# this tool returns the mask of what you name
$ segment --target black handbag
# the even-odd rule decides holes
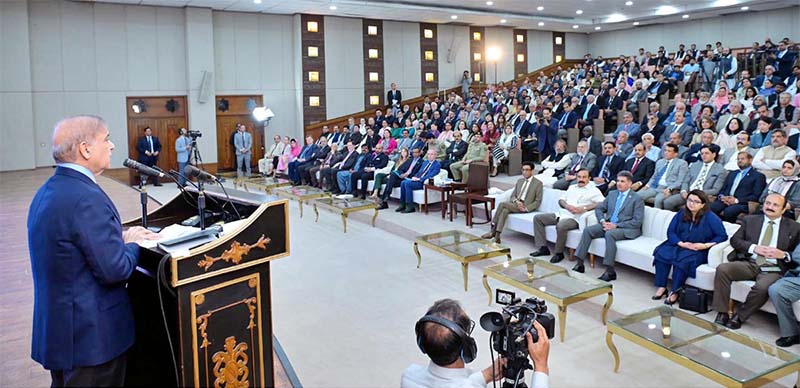
[[[711,292],[695,288],[685,288],[680,297],[679,306],[682,309],[688,310],[700,313],[708,313],[711,309],[712,294]]]

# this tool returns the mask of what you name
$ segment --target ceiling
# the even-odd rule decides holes
[[[763,0],[759,1],[731,0],[562,0],[555,1],[537,0],[496,0],[489,2],[481,0],[250,0],[75,0],[77,1],[177,7],[205,7],[217,10],[279,14],[294,14],[298,13],[417,22],[446,23],[483,26],[506,26],[526,29],[590,33],[594,32],[632,28],[635,21],[641,26],[699,19],[733,13],[754,12],[796,6],[798,0]],[[577,10],[583,11],[580,15]]]

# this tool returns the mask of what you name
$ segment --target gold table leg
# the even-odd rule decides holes
[[[462,270],[464,281],[464,288],[466,292],[468,289],[468,268],[469,264],[467,263],[462,263]]]
[[[375,227],[376,217],[377,219],[378,213],[379,213],[377,208],[374,210],[374,214],[371,221],[372,227]]]
[[[347,231],[347,214],[343,213],[342,212],[341,216],[344,228],[344,233],[348,232]]]
[[[491,305],[492,301],[492,291],[488,283],[488,277],[485,273],[483,276],[483,285],[486,290],[487,290],[489,301],[488,300],[488,305]]]
[[[313,207],[313,209],[315,213],[315,222],[318,222],[319,216],[319,212],[316,203],[315,203]]]
[[[421,262],[421,256],[419,251],[418,244],[419,243],[415,242],[414,241],[413,248],[418,260],[418,263],[417,268],[420,268]]]
[[[613,333],[611,331],[607,331],[606,338],[606,343],[614,358],[615,365],[614,368],[614,372],[618,374],[620,362],[619,355],[617,349],[612,340]]]
[[[563,344],[564,340],[565,342],[566,319],[567,311],[567,306],[558,306],[558,317],[559,323],[560,339]]]
[[[613,302],[613,294],[614,293],[610,292],[607,295],[607,300],[603,307],[602,312],[601,318],[604,325],[607,325],[607,314]]]
[[[302,200],[298,200],[299,207],[299,211],[300,217],[301,219],[303,216],[303,202]]]

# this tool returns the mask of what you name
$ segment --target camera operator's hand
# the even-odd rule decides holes
[[[503,371],[505,367],[507,360],[504,358],[498,357],[494,363],[494,369],[490,366],[483,370],[482,373],[487,384],[493,381],[500,381],[503,377]]]
[[[529,355],[534,364],[534,372],[541,372],[549,375],[548,359],[549,355],[550,343],[546,330],[538,321],[534,321],[534,327],[536,328],[538,335],[538,341],[534,344],[532,335],[526,332],[526,336]]]

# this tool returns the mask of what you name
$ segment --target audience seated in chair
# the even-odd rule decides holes
[[[624,164],[624,158],[616,154],[616,144],[611,141],[607,141],[603,146],[603,155],[598,161],[591,173],[592,180],[595,185],[604,195],[608,189],[609,182],[614,179],[621,170]]]
[[[350,185],[352,193],[355,197],[361,197],[362,199],[366,199],[368,182],[374,178],[375,171],[383,168],[387,166],[389,160],[387,155],[383,151],[382,144],[377,144],[371,152],[370,151],[360,169],[355,169],[350,176]],[[357,182],[361,181],[361,188],[359,191]]]
[[[735,223],[741,214],[747,214],[749,211],[749,202],[758,201],[760,192],[764,191],[766,184],[765,176],[751,167],[752,155],[746,151],[740,151],[736,157],[738,170],[729,172],[726,178],[723,186],[717,196],[717,200],[711,204],[711,210],[725,221]]]
[[[784,129],[777,129],[772,132],[770,145],[760,148],[754,157],[753,162],[753,167],[763,174],[769,179],[774,178],[780,175],[783,161],[792,160],[796,157],[796,152],[787,146],[787,137]],[[762,118],[762,123],[766,126],[766,121]]]
[[[727,172],[721,165],[715,161],[718,153],[719,147],[714,144],[702,146],[700,159],[689,166],[688,172],[681,185],[680,195],[674,195],[664,199],[663,204],[663,208],[667,210],[675,211],[684,204],[689,192],[693,190],[702,190],[708,196],[715,197],[723,187]]]
[[[454,180],[460,182],[466,182],[469,177],[469,166],[473,163],[486,163],[488,155],[488,149],[486,144],[482,140],[481,136],[474,136],[469,143],[467,150],[462,159],[450,164],[449,168]]]
[[[776,340],[776,345],[783,347],[788,347],[796,344],[800,344],[800,327],[794,313],[792,304],[800,299],[800,256],[800,244],[792,251],[791,258],[794,263],[781,279],[769,286],[768,292],[770,299],[775,307],[778,318],[780,333],[781,337]]]
[[[663,208],[663,201],[670,196],[677,194],[688,172],[688,164],[683,160],[678,158],[678,146],[670,143],[665,146],[663,152],[665,157],[656,162],[655,173],[650,180],[638,193],[641,198],[645,201],[650,198],[654,198],[654,203],[656,208]]]
[[[572,155],[570,165],[553,185],[553,188],[563,190],[567,189],[575,181],[577,171],[584,169],[591,171],[595,168],[597,160],[595,154],[588,153],[588,149],[586,141],[582,140],[578,142],[576,153]]]
[[[438,174],[441,168],[441,164],[436,158],[436,150],[429,150],[426,155],[426,159],[421,166],[417,173],[413,174],[413,176],[404,178],[400,184],[401,190],[401,205],[396,210],[397,212],[408,213],[412,213],[416,211],[413,199],[413,191],[418,190],[423,188],[424,184],[428,179],[432,178]]]
[[[800,163],[794,160],[787,160],[782,163],[781,175],[771,179],[762,192],[758,200],[760,204],[763,204],[769,194],[777,193],[785,197],[787,202],[787,208],[784,216],[795,220],[794,210],[800,208],[800,187],[798,173],[800,170]],[[762,211],[760,206],[757,212]]]
[[[462,139],[462,133],[457,131],[452,134],[454,139],[446,149],[445,158],[441,163],[441,168],[445,169],[452,178],[450,165],[459,161],[462,160],[468,149],[468,143]]]
[[[537,179],[533,177],[534,166],[532,162],[523,162],[522,167],[522,177],[516,183],[510,199],[497,205],[496,211],[491,222],[491,230],[481,237],[487,239],[494,238],[497,243],[500,243],[500,236],[504,228],[506,220],[509,214],[514,213],[529,213],[538,209],[542,201],[543,189],[542,183]]]
[[[381,200],[378,209],[385,209],[389,207],[387,202],[394,188],[399,187],[401,183],[405,178],[413,176],[419,169],[423,162],[420,149],[416,148],[412,150],[412,156],[403,160],[403,156],[396,162],[394,171],[387,175],[386,180],[386,185],[380,196]],[[374,186],[376,191],[380,189],[379,180],[380,174],[375,180]]]

